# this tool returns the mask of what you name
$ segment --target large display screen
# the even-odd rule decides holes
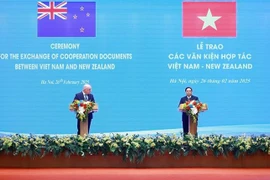
[[[231,127],[247,125],[251,127],[246,131],[251,132],[258,126],[269,127],[269,85],[270,7],[270,1],[247,0],[231,1],[201,1],[161,0],[151,1],[139,0],[135,1],[121,0],[72,1],[62,2],[39,2],[32,0],[5,0],[0,2],[2,8],[0,12],[0,68],[1,72],[0,105],[0,131],[14,133],[53,134],[77,134],[76,117],[68,108],[76,93],[81,91],[85,83],[92,85],[92,91],[99,108],[92,121],[90,133],[130,132],[135,131],[154,132],[162,130],[175,130],[181,132],[182,125],[181,114],[177,109],[181,97],[185,96],[185,88],[189,86],[193,88],[193,94],[199,97],[200,101],[208,104],[209,110],[199,115],[199,131],[208,128],[209,132],[220,133],[217,127],[227,126]]]

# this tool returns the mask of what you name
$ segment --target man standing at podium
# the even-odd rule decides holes
[[[199,101],[199,98],[197,96],[193,96],[192,93],[192,88],[190,87],[186,87],[185,90],[186,96],[182,97],[179,103],[178,107],[181,105],[179,104],[187,103],[185,102],[195,100]],[[188,115],[184,112],[182,112],[182,116],[183,130],[184,135],[187,135],[189,131],[189,120]]]
[[[89,84],[85,84],[83,87],[83,90],[75,95],[74,100],[79,100],[90,101],[95,103],[95,101],[94,97],[91,93],[92,88],[91,87]],[[88,115],[88,134],[89,132],[91,123],[93,116],[93,112],[90,112]],[[77,130],[78,128],[77,134],[80,135],[80,120],[77,120]]]

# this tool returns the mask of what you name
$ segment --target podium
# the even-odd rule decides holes
[[[88,135],[89,134],[88,129],[88,116],[85,121],[80,121],[80,136],[84,136],[83,137]]]
[[[189,114],[188,116],[188,131],[189,129],[188,133],[192,135],[197,136],[197,130],[198,124],[198,120],[196,121],[195,122]],[[201,110],[198,112],[203,112],[207,110],[208,110],[207,104],[203,104]],[[185,104],[180,104],[180,108],[179,106],[180,111],[185,112]]]
[[[89,134],[88,129],[88,115],[84,121],[80,121],[80,136],[83,136],[84,137],[88,135]],[[93,113],[98,111],[98,106],[96,103],[93,107],[91,112],[88,113]]]
[[[87,136],[89,134],[88,129],[88,115],[83,116],[86,118],[82,120],[81,119],[80,121],[78,117],[76,118],[79,120],[80,124],[79,122],[80,130],[80,134],[78,135],[85,137],[83,136]],[[78,116],[78,114],[77,109],[78,111],[78,104],[75,103],[75,104],[76,105],[72,104],[69,106],[69,110],[72,111],[76,112]],[[95,102],[94,106],[93,106],[91,111],[87,113],[93,113],[98,111],[98,106]],[[85,113],[85,112],[86,111],[82,112]]]
[[[197,134],[198,121],[194,122],[194,121],[189,115],[188,118],[188,122],[189,130],[189,134],[194,135],[196,136]]]

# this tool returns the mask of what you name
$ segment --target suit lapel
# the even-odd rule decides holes
[[[192,95],[189,100],[191,100],[189,101],[195,100],[194,96]],[[185,99],[186,97],[186,101],[188,101],[188,97],[186,95]]]
[[[81,100],[84,100],[84,96],[82,91],[81,94]]]

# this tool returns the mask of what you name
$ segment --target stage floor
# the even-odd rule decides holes
[[[192,180],[258,180],[270,180],[270,169],[210,169],[200,168],[164,169],[102,169],[69,169],[71,168],[64,169],[60,169],[54,168],[56,169],[0,169],[0,179],[3,180],[44,180],[58,180],[62,179],[69,180],[86,180],[90,179],[93,180],[129,180],[162,180],[166,179],[173,180],[185,179]]]

